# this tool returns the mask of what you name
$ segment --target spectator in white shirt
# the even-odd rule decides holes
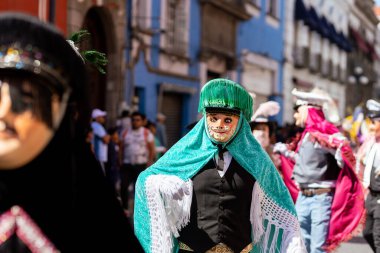
[[[144,115],[138,112],[134,112],[131,116],[132,124],[132,129],[126,129],[122,134],[122,155],[123,153],[122,165],[120,173],[121,180],[120,193],[124,209],[128,209],[128,194],[129,196],[128,188],[131,183],[134,184],[139,174],[149,166],[152,164],[155,158],[155,151],[154,136],[148,129],[143,126]]]

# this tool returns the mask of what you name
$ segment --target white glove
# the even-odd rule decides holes
[[[182,200],[185,195],[190,195],[190,191],[187,182],[183,181],[183,180],[176,176],[169,175],[165,175],[162,183],[159,188],[161,194],[166,195],[164,196],[169,197],[174,200]]]
[[[278,153],[285,154],[288,149],[286,144],[278,142],[279,143],[274,144],[273,148],[273,152],[276,153]]]

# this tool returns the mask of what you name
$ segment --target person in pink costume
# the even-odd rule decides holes
[[[309,93],[293,90],[293,95],[297,97],[294,117],[297,125],[305,129],[291,150],[290,145],[277,142],[273,151],[281,153],[282,169],[284,181],[295,200],[297,213],[308,251],[312,253],[331,252],[341,243],[350,239],[357,230],[358,226],[364,220],[364,198],[362,186],[354,170],[355,158],[348,142],[331,121],[337,123],[337,114],[326,105],[332,102],[330,97],[320,90],[314,90]]]

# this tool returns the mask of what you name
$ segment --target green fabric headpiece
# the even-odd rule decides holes
[[[253,113],[253,99],[245,89],[239,84],[227,79],[214,79],[205,84],[205,85],[202,89],[200,95],[200,100],[199,104],[198,111],[204,113],[206,108],[210,107],[213,108],[218,108],[236,110],[242,111],[243,114],[249,122],[251,118]]]

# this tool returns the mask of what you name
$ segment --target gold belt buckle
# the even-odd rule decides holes
[[[222,243],[219,243],[207,251],[205,252],[208,253],[233,253],[233,250],[231,249],[226,245]],[[188,246],[185,243],[179,242],[179,248],[182,250],[192,252],[194,251]],[[251,242],[250,244],[245,247],[241,252],[242,253],[248,253],[252,250],[253,246]]]
[[[233,253],[233,250],[231,249],[226,245],[222,243],[220,243],[216,245],[209,250],[205,252],[207,253]]]

